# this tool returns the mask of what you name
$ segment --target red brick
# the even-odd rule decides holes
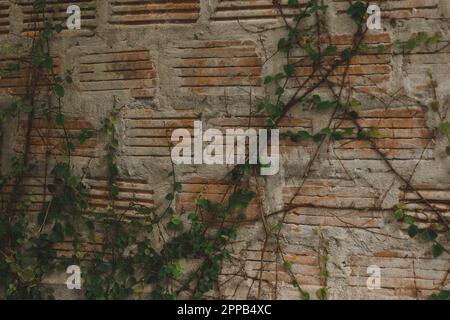
[[[178,1],[166,1],[162,2],[157,0],[142,1],[126,0],[114,0],[109,2],[112,13],[109,20],[112,25],[125,26],[138,26],[169,23],[172,24],[182,24],[195,23],[199,17],[200,9],[200,0],[191,0],[182,2]]]

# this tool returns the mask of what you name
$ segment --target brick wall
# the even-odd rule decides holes
[[[271,93],[263,84],[264,76],[281,71],[285,62],[281,54],[269,59],[284,33],[282,21],[270,0],[224,1],[220,0],[154,1],[109,0],[92,3],[85,1],[54,1],[49,11],[54,17],[65,17],[68,3],[82,5],[82,29],[77,31],[64,30],[53,46],[58,70],[72,70],[74,83],[66,87],[65,110],[68,130],[75,135],[84,128],[100,128],[102,119],[109,113],[114,102],[126,106],[120,114],[118,129],[120,134],[118,162],[120,169],[118,208],[123,208],[131,201],[152,207],[160,205],[171,184],[166,175],[171,169],[167,135],[177,128],[192,130],[194,120],[203,120],[204,126],[222,129],[249,126],[249,112],[257,100]],[[307,163],[313,156],[314,144],[282,140],[280,149],[282,157],[280,173],[254,184],[253,189],[261,188],[262,202],[253,201],[247,211],[248,221],[240,227],[237,241],[229,248],[237,261],[225,265],[220,280],[220,293],[211,293],[212,297],[239,298],[257,297],[298,299],[299,294],[278,255],[275,240],[265,244],[263,226],[257,217],[288,205],[296,206],[287,213],[282,230],[282,245],[293,274],[305,290],[313,294],[323,284],[323,275],[319,267],[318,254],[322,237],[329,242],[328,285],[331,299],[385,298],[423,298],[443,287],[449,288],[448,272],[450,265],[448,253],[432,260],[429,245],[409,238],[404,232],[405,226],[392,221],[392,208],[400,201],[405,202],[407,214],[422,218],[425,225],[434,216],[417,200],[417,196],[396,180],[371,144],[351,136],[323,147],[305,182],[300,183]],[[441,32],[445,41],[449,40],[450,6],[447,0],[382,1],[383,31],[370,31],[364,41],[368,46],[364,53],[351,59],[347,81],[363,104],[359,125],[364,128],[375,128],[381,136],[375,140],[394,168],[407,177],[412,170],[416,172],[411,181],[425,198],[450,218],[450,167],[443,142],[431,138],[437,119],[413,101],[389,99],[390,94],[400,91],[426,102],[431,99],[426,71],[430,69],[439,84],[437,91],[441,101],[449,101],[450,46],[434,55],[425,50],[417,50],[406,57],[392,54],[390,43],[396,39],[404,40],[416,31]],[[183,188],[176,198],[175,207],[182,213],[190,211],[199,191],[210,200],[226,199],[228,186],[222,179],[230,169],[223,166],[177,166],[176,171]],[[25,193],[39,196],[34,213],[44,200],[42,174],[49,165],[44,161],[46,153],[52,163],[62,156],[63,132],[41,118],[36,118],[32,132],[31,151],[36,175],[25,179]],[[85,182],[91,189],[91,204],[100,212],[107,204],[103,139],[95,134],[74,155],[74,165],[79,172],[86,170]],[[43,23],[33,11],[30,0],[19,1],[15,4],[0,0],[0,44],[28,42],[33,23]],[[331,31],[329,41],[341,50],[350,46],[352,30],[346,12],[348,0],[325,0],[329,7],[326,21]],[[326,112],[314,113],[299,107],[280,123],[281,132],[305,130],[312,134],[323,127],[330,115]],[[19,119],[6,124],[2,132],[2,163],[6,163],[15,150],[23,143],[24,122]],[[6,105],[5,95],[23,94],[25,75],[13,73],[0,79],[0,105]],[[312,64],[301,51],[294,51],[289,61],[297,64],[295,71],[300,80],[308,77]],[[370,264],[381,267],[381,290],[370,290],[366,288],[367,268]],[[345,69],[338,67],[321,89],[336,85]],[[354,126],[350,121],[336,118],[333,123],[342,130]],[[0,53],[0,67],[9,64],[16,57]],[[258,128],[265,124],[262,117],[252,117],[251,126]],[[65,297],[64,285],[57,280],[49,282]],[[101,239],[95,239],[85,251],[95,251]],[[389,100],[390,107],[386,109],[374,96]],[[70,246],[61,243],[60,254],[71,252]],[[49,138],[47,148],[40,137],[44,131]],[[293,13],[282,0],[288,18]],[[295,90],[299,83],[290,83],[287,90]],[[376,51],[380,44],[386,46],[383,53]],[[257,277],[264,280],[259,288]]]

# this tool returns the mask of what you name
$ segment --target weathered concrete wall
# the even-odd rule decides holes
[[[270,94],[263,84],[264,76],[282,70],[284,59],[282,55],[266,60],[276,50],[277,40],[286,33],[270,1],[218,1],[218,0],[167,1],[141,1],[150,4],[148,12],[140,13],[143,4],[129,1],[97,1],[96,5],[83,11],[82,31],[63,31],[54,44],[54,54],[60,70],[72,70],[74,83],[67,87],[64,100],[67,126],[75,132],[84,127],[100,128],[101,121],[110,111],[116,97],[118,105],[126,105],[119,122],[120,139],[120,186],[125,202],[132,192],[146,205],[159,205],[170,187],[166,172],[171,170],[165,128],[192,128],[194,120],[201,119],[205,127],[240,127],[247,124],[250,105],[254,108],[256,99]],[[447,253],[436,259],[431,258],[430,245],[409,239],[400,226],[392,221],[392,209],[400,200],[412,208],[416,206],[414,194],[400,188],[401,185],[368,143],[352,139],[335,142],[323,147],[300,193],[294,196],[315,145],[282,142],[280,174],[260,181],[266,213],[282,208],[294,195],[293,203],[302,205],[287,214],[282,240],[288,258],[292,260],[292,270],[303,288],[312,293],[322,286],[317,249],[320,247],[320,232],[329,241],[328,284],[331,298],[423,298],[448,284],[446,277],[450,262]],[[416,168],[416,172],[411,180],[429,202],[450,210],[449,158],[445,156],[445,141],[431,139],[431,130],[438,119],[415,104],[395,100],[387,110],[375,99],[368,98],[363,92],[385,96],[400,90],[414,97],[430,102],[426,70],[430,68],[439,83],[438,94],[441,101],[449,101],[450,47],[437,54],[418,52],[403,58],[389,54],[365,54],[349,66],[355,93],[363,101],[362,122],[368,127],[376,127],[387,137],[382,142],[382,147],[394,167],[406,177]],[[263,260],[262,298],[274,298],[273,286],[277,280],[278,298],[299,298],[298,291],[293,286],[279,259],[275,259],[276,243],[268,243],[262,260],[261,253],[264,245],[263,223],[248,223],[241,227],[232,253],[244,259],[241,264],[225,266],[221,297],[236,298],[257,297],[258,284],[253,278],[258,278]],[[449,37],[450,2],[445,0],[425,0],[384,1],[383,31],[369,31],[366,42],[373,47],[384,43],[387,47],[395,39],[406,40],[414,31],[441,32],[447,41]],[[212,199],[220,198],[227,187],[219,181],[230,170],[224,166],[176,166],[177,174],[183,185],[175,204],[179,210],[188,210],[201,189]],[[79,171],[87,167],[87,182],[97,195],[92,202],[101,207],[107,200],[107,195],[101,192],[105,183],[104,138],[96,136],[72,156]],[[0,44],[25,42],[23,36],[31,30],[28,1],[0,1]],[[326,1],[330,5],[327,18],[334,44],[348,45],[354,27],[343,11],[348,4],[343,0]],[[331,114],[297,110],[281,123],[282,130],[304,129],[313,133],[325,126]],[[23,139],[23,123],[11,122],[3,129],[2,163],[5,163]],[[37,138],[30,149],[36,161],[35,177],[26,180],[31,193],[44,171],[44,148]],[[369,264],[381,266],[382,289],[369,291],[366,287],[367,271]],[[0,79],[0,92],[21,92],[20,80]],[[37,122],[36,129],[55,131],[53,159],[61,153],[62,138],[57,138],[56,129]],[[249,218],[261,215],[258,203],[252,203],[248,213]],[[308,76],[308,65],[297,69],[298,75]],[[349,125],[345,121],[339,125],[344,128]],[[157,13],[164,6],[167,10]]]

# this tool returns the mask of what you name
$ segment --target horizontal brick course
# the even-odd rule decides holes
[[[72,136],[71,141],[76,145],[76,149],[72,154],[73,157],[88,158],[95,158],[97,155],[97,143],[95,135],[86,141],[81,145],[77,143],[77,135],[84,129],[89,129],[93,130],[94,126],[88,121],[82,118],[65,117],[64,128],[60,128],[55,125],[54,121],[49,121],[41,118],[33,120],[33,128],[30,137],[30,150],[33,160],[44,160],[46,155],[56,159],[67,154],[66,139],[66,134]],[[16,150],[21,153],[25,141],[27,126],[27,120],[21,120],[16,143]]]
[[[170,24],[188,24],[195,23],[199,17],[200,11],[200,0],[174,1],[163,1],[163,2],[156,0],[145,1],[123,0],[109,0],[111,11],[111,15],[109,21],[112,25],[121,26],[143,26],[148,25],[169,23]]]
[[[59,20],[63,21],[63,32],[69,34],[74,34],[72,30],[67,30],[66,25],[66,21],[69,15],[67,13],[67,8],[71,5],[78,5],[81,10],[81,18],[82,23],[80,32],[89,33],[96,28],[97,23],[96,18],[96,6],[95,2],[82,0],[47,0],[45,12],[48,18],[52,18],[55,22]],[[34,35],[35,31],[35,26],[37,26],[39,30],[43,30],[46,22],[42,20],[42,13],[36,11],[33,7],[34,0],[19,0],[18,2],[23,14],[23,22],[22,35]]]
[[[115,50],[113,51],[104,51],[97,53],[91,53],[83,55],[80,59],[80,72],[78,76],[80,83],[80,90],[87,93],[106,92],[125,92],[137,99],[154,97],[156,93],[157,81],[158,76],[156,72],[155,67],[147,50]]]
[[[9,2],[5,1],[0,1],[0,35],[7,34],[9,33],[10,24],[9,19],[10,6]]]
[[[181,89],[186,89],[188,93],[196,95],[217,95],[218,91],[222,96],[224,88],[248,88],[261,86],[262,82],[262,61],[256,51],[256,46],[254,42],[250,41],[192,41],[185,44],[178,44],[174,49],[177,54],[173,64],[174,73],[179,77]]]

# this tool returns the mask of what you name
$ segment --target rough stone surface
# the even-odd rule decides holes
[[[277,73],[285,63],[280,55],[264,62],[276,49],[278,39],[286,33],[270,0],[248,1],[191,0],[187,1],[116,1],[99,1],[83,10],[82,31],[64,30],[55,42],[53,54],[59,70],[72,70],[74,83],[67,87],[64,103],[68,128],[75,133],[84,128],[100,128],[102,119],[109,113],[114,102],[125,106],[118,124],[120,135],[120,171],[118,208],[134,197],[144,205],[158,206],[171,186],[166,173],[171,170],[166,129],[192,128],[194,120],[201,119],[205,127],[224,128],[246,126],[249,111],[257,99],[270,94],[263,84],[264,75]],[[263,211],[271,212],[290,202],[301,206],[288,212],[283,229],[283,246],[298,282],[313,295],[322,285],[317,253],[321,242],[317,230],[329,241],[328,288],[332,299],[406,299],[423,298],[450,284],[447,275],[450,265],[449,254],[432,259],[430,245],[409,238],[392,217],[392,207],[402,200],[410,210],[417,210],[417,196],[402,186],[367,142],[351,138],[329,144],[322,149],[300,193],[296,193],[307,163],[312,157],[313,145],[282,142],[280,174],[259,181],[263,194]],[[450,217],[450,160],[445,154],[445,141],[430,139],[437,121],[434,115],[415,104],[395,103],[387,110],[375,100],[365,97],[364,93],[381,94],[401,90],[423,101],[430,101],[426,71],[430,68],[439,84],[438,94],[441,101],[450,101],[450,47],[439,53],[417,52],[406,57],[383,54],[364,54],[351,61],[349,74],[355,93],[364,102],[360,122],[366,127],[375,127],[386,137],[378,142],[394,168],[407,177],[416,168],[412,182],[428,201],[442,207]],[[277,244],[270,241],[261,259],[264,237],[262,223],[246,223],[239,229],[238,240],[232,247],[232,254],[242,258],[242,264],[226,265],[221,276],[221,297],[232,298],[257,297],[259,284],[253,278],[263,277],[262,298],[275,298],[274,285],[278,286],[276,299],[299,299],[299,294],[275,253]],[[416,31],[441,32],[445,40],[449,38],[450,1],[445,0],[383,1],[383,31],[370,31],[365,42],[374,47],[399,39],[404,40]],[[228,189],[220,180],[229,170],[226,166],[176,166],[183,187],[176,199],[176,209],[189,211],[198,192],[202,191],[208,198],[219,200]],[[106,205],[104,151],[104,139],[96,135],[73,155],[76,168],[80,173],[85,167],[86,183],[92,187],[92,204],[100,208]],[[20,43],[31,30],[30,1],[19,1],[15,4],[1,0],[0,5],[0,43]],[[40,130],[51,132],[51,162],[61,155],[63,139],[58,130],[44,121],[36,121],[30,153],[36,161],[36,170],[25,182],[27,192],[45,200],[38,190],[43,177],[45,149],[38,135]],[[345,13],[347,0],[330,0],[327,16],[333,43],[343,48],[350,43],[353,29]],[[296,110],[280,125],[282,131],[303,129],[315,133],[326,125],[330,114]],[[4,171],[10,157],[23,140],[24,122],[12,121],[2,128],[1,162]],[[0,78],[0,94],[20,94],[24,89],[20,78]],[[370,264],[381,267],[381,290],[367,290],[367,268]],[[64,290],[65,274],[48,279],[61,297],[77,298],[77,293]],[[250,203],[248,218],[260,217],[260,203]],[[296,67],[296,75],[307,77],[312,66],[307,64]],[[233,276],[239,268],[244,269],[249,277]],[[0,56],[0,65],[15,58]],[[342,129],[352,125],[345,120],[338,123]],[[298,59],[303,53],[297,52],[290,59]],[[78,4],[84,1],[58,1]],[[66,16],[65,11],[58,11],[57,15]]]

